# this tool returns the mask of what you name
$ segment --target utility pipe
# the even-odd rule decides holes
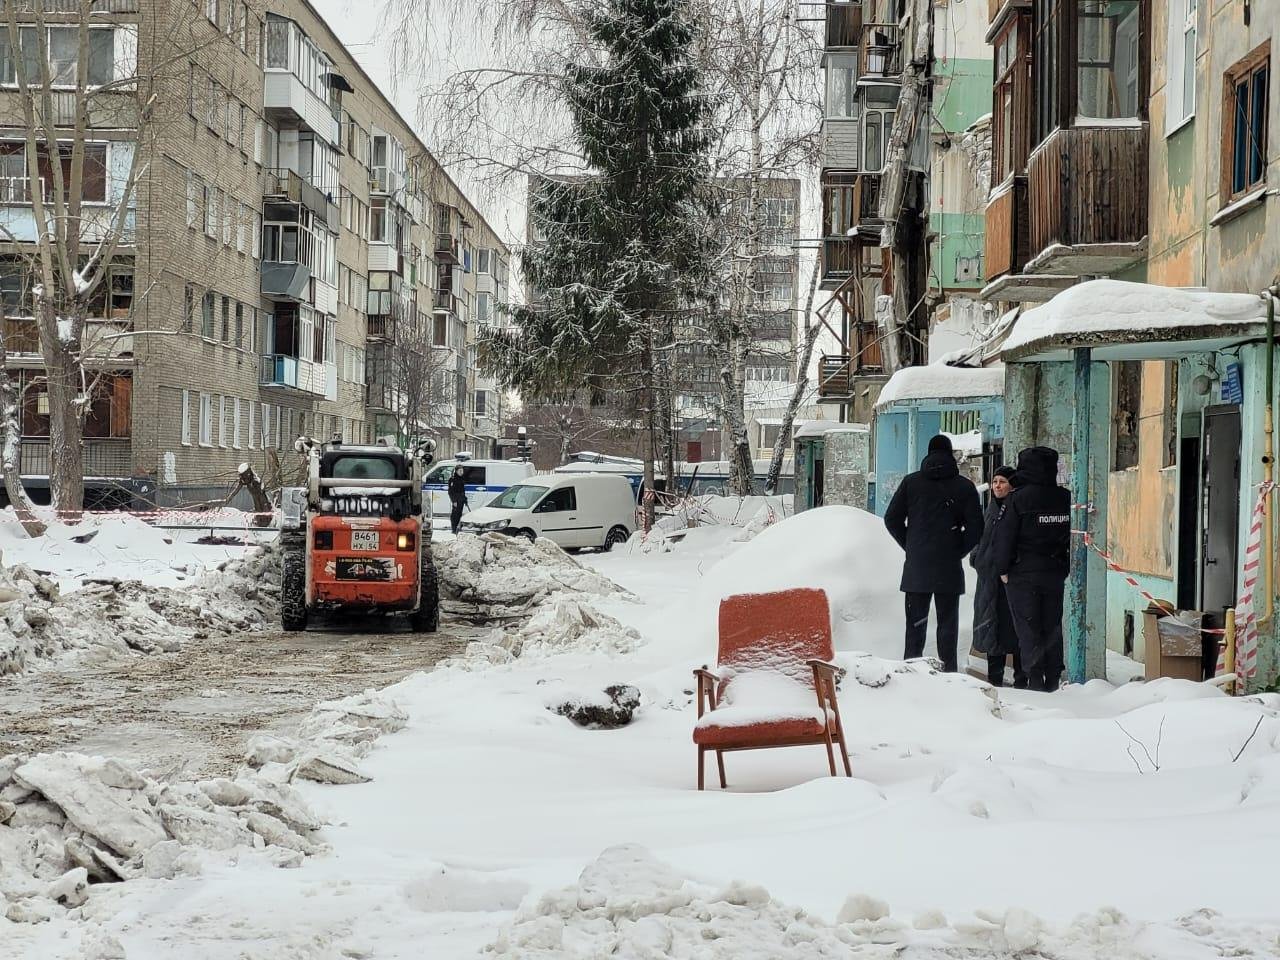
[[[1264,501],[1265,533],[1265,561],[1264,565],[1265,605],[1260,621],[1267,622],[1271,619],[1274,606],[1274,563],[1275,559],[1272,504],[1273,492],[1270,486],[1274,476],[1273,417],[1274,389],[1275,305],[1277,288],[1275,284],[1263,293],[1267,301],[1266,340],[1266,392],[1264,412],[1264,426],[1263,479],[1267,485]]]

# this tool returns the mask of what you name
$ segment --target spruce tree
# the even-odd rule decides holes
[[[522,268],[542,299],[513,311],[515,331],[496,334],[485,343],[485,359],[498,375],[529,398],[559,399],[586,388],[595,399],[633,397],[649,428],[651,452],[657,449],[656,434],[670,423],[670,365],[675,317],[692,309],[710,288],[708,110],[694,56],[697,38],[686,0],[604,0],[587,23],[595,57],[566,66],[562,89],[578,150],[588,167],[585,175],[545,179],[533,193],[529,215],[546,238],[523,255]],[[652,455],[646,458],[646,478],[652,486]]]

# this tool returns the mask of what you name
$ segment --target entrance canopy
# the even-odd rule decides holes
[[[1004,361],[1069,361],[1075,348],[1091,348],[1094,361],[1161,359],[1220,350],[1265,336],[1266,301],[1254,294],[1220,293],[1106,279],[1099,279],[1072,286],[1044,304],[1021,313],[1001,350]]]

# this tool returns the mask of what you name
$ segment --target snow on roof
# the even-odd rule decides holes
[[[1055,341],[1079,341],[1082,347],[1092,340],[1122,339],[1130,342],[1193,339],[1206,332],[1218,336],[1232,328],[1244,328],[1265,320],[1265,304],[1258,295],[1183,289],[1133,282],[1098,278],[1068,288],[1045,303],[1022,313],[1002,347],[1003,354],[1028,352],[1029,348]]]
[[[956,399],[1001,396],[1004,391],[1004,365],[995,365],[984,367],[964,367],[935,363],[927,365],[907,367],[899,370],[892,375],[880,393],[876,403],[877,410],[898,401],[920,399]]]
[[[811,420],[795,431],[794,438],[814,437],[836,432],[867,432],[871,429],[869,424],[861,423],[845,423],[823,420]]]

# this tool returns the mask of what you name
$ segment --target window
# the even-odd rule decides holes
[[[1143,365],[1141,361],[1121,361],[1113,364],[1112,441],[1112,470],[1119,471],[1137,467],[1139,456],[1139,412],[1141,400],[1142,375]]]
[[[227,447],[227,434],[228,398],[224,395],[220,395],[218,405],[218,444],[223,448]]]
[[[214,340],[215,328],[214,314],[215,310],[214,302],[215,294],[211,291],[205,291],[202,300],[202,325],[201,334],[205,339]]]
[[[868,173],[878,173],[882,171],[885,159],[885,150],[893,124],[895,110],[869,107],[865,113],[863,125],[864,171]]]
[[[1030,149],[1030,60],[1028,50],[1029,18],[1014,15],[997,38],[994,47],[995,62],[993,94],[992,186],[999,185],[1011,175],[1025,169]]]
[[[487,415],[487,393],[483,390],[477,390],[475,394],[474,412],[477,417],[483,417]]]
[[[24,142],[19,141],[0,141],[0,186],[5,192],[0,199],[9,202],[26,202],[31,196]],[[87,143],[85,149],[81,196],[86,203],[104,203],[107,198],[107,145],[103,143]],[[60,144],[57,148],[57,161],[50,155],[50,151],[43,143],[38,146],[37,165],[42,196],[53,199],[55,183],[55,170],[60,174],[64,195],[69,195],[71,189],[72,151],[70,144]]]
[[[46,28],[46,39],[50,82],[52,87],[73,87],[77,85],[79,54],[79,26],[51,26]],[[115,69],[114,31],[112,27],[92,27],[88,33],[86,84],[91,87],[104,85],[113,81]],[[42,82],[39,60],[39,41],[36,26],[21,26],[19,30],[19,45],[22,56],[24,77],[30,85],[39,86]],[[0,82],[11,85],[17,84],[16,59],[10,54],[7,31],[0,31]]]
[[[221,98],[220,87],[210,75],[207,79],[205,110],[205,123],[209,129],[216,132],[219,118],[220,96]]]
[[[207,236],[213,239],[217,239],[220,192],[219,188],[213,187],[206,190],[204,210],[204,231]]]
[[[185,333],[191,333],[194,329],[195,297],[194,287],[190,284],[186,284],[184,288],[184,304],[181,330]]]
[[[241,449],[241,419],[242,413],[240,397],[233,398],[233,409],[232,413],[233,419],[232,444],[234,449]]]
[[[266,403],[261,403],[261,445],[264,450],[270,446],[271,434],[271,405]]]
[[[213,445],[213,434],[212,419],[213,415],[212,398],[207,392],[199,394],[200,410],[199,435],[199,445],[208,447]]]
[[[192,118],[196,117],[196,68],[194,62],[189,65],[187,84],[187,109],[188,113]]]
[[[235,303],[234,341],[237,348],[243,349],[244,343],[244,305],[239,302]]]
[[[256,443],[256,424],[255,413],[257,406],[253,401],[247,401],[247,414],[248,418],[247,427],[248,449],[255,449]]]
[[[194,229],[201,220],[201,209],[203,198],[203,184],[199,177],[187,170],[185,175],[186,183],[187,201],[186,222],[188,227]]]
[[[850,119],[858,117],[857,86],[857,54],[834,54],[828,56],[826,70],[827,87],[826,96],[826,117],[833,119]]]
[[[559,488],[550,492],[537,507],[536,512],[568,512],[576,509],[575,487],[569,486]]]
[[[218,0],[205,0],[205,15],[208,20],[216,25],[218,22]]]
[[[246,3],[242,2],[239,4],[237,29],[239,33],[239,41],[242,52],[248,52],[249,18],[248,8]]]
[[[236,208],[235,204],[231,195],[228,193],[223,195],[222,212],[223,222],[222,237],[224,245],[229,247],[233,243],[234,223],[234,219]]]
[[[230,341],[230,298],[223,296],[221,299],[221,340],[225,343]]]
[[[190,391],[184,388],[181,392],[181,433],[180,438],[183,445],[189,446],[191,442],[190,401]]]
[[[481,249],[477,251],[476,272],[480,274],[491,274],[492,251],[488,249]]]
[[[1195,115],[1195,76],[1197,45],[1198,0],[1170,0],[1168,7],[1169,24],[1166,93],[1166,132],[1171,133]]]
[[[239,207],[239,214],[236,227],[236,244],[238,253],[242,255],[246,253],[249,241],[248,237],[251,220],[249,207],[242,203]]]
[[[1267,158],[1267,127],[1270,41],[1266,41],[1224,74],[1224,93],[1221,198],[1224,205],[1257,187],[1264,181]]]
[[[1117,119],[1139,117],[1139,52],[1140,0],[1077,0],[1077,74],[1077,116],[1085,118]]]
[[[249,143],[248,138],[250,134],[249,123],[249,108],[245,105],[241,104],[239,107],[239,124],[238,139],[237,143],[242,153],[247,154]]]

